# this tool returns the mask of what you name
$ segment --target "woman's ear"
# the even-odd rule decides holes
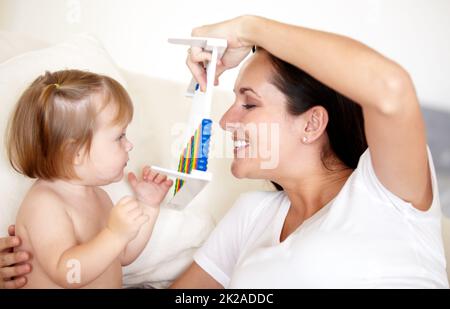
[[[303,134],[302,141],[303,143],[308,144],[318,140],[326,129],[328,122],[328,114],[325,108],[319,105],[320,106],[315,106],[311,108],[305,112],[305,118],[306,124],[302,133]]]

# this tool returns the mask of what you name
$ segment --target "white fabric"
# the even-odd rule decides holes
[[[387,190],[376,178],[368,149],[361,157],[357,168],[334,199],[306,221],[283,242],[279,242],[280,233],[290,205],[287,195],[283,192],[256,192],[243,195],[220,223],[203,246],[194,254],[194,260],[217,281],[228,288],[448,288],[441,231],[441,213],[435,173],[430,152],[429,157],[434,198],[430,210],[426,212],[419,211]]]
[[[48,44],[29,36],[25,34],[20,34],[7,31],[0,31],[0,63],[5,61],[8,59],[20,54],[30,51],[43,48],[48,46]]]

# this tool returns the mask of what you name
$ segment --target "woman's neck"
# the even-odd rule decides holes
[[[311,217],[331,201],[340,191],[353,170],[346,168],[342,168],[337,171],[332,172],[328,170],[323,171],[314,175],[310,175],[306,178],[286,180],[278,182],[284,189],[291,203],[289,210],[284,222],[279,238],[282,242],[291,234],[306,220]]]
[[[284,189],[291,203],[291,213],[301,222],[309,218],[326,205],[339,193],[346,181],[353,171],[352,169],[340,167],[341,168],[331,171],[325,168],[316,174],[308,175],[308,177],[293,179],[288,179],[279,183]]]

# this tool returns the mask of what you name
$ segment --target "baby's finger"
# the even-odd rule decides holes
[[[135,197],[125,197],[127,198],[123,198],[119,203],[121,203],[117,205],[120,206],[122,211],[127,212],[128,212],[138,207],[139,207],[139,203],[137,201]]]
[[[157,174],[157,176],[156,176],[154,181],[156,184],[160,184],[166,180],[167,178],[167,176],[163,174]]]
[[[115,204],[118,205],[123,205],[123,206],[127,205],[127,204],[135,199],[133,196],[126,196],[122,198]]]
[[[142,171],[142,179],[146,181],[147,181],[149,173],[150,173],[150,169],[151,170],[149,166],[145,166]]]
[[[151,169],[149,169],[149,173],[147,179],[148,177],[147,181],[154,181],[156,177],[158,174],[157,172]]]
[[[144,224],[149,221],[149,216],[145,215],[141,216],[139,216],[135,221],[134,223],[138,226],[140,226]]]
[[[138,207],[138,208],[133,209],[128,212],[128,215],[132,218],[130,219],[134,220],[143,214],[143,210],[142,207]]]
[[[138,182],[136,175],[132,172],[129,172],[131,173],[128,173],[128,180],[131,186],[134,188],[137,186]]]
[[[173,184],[173,181],[171,179],[167,179],[164,183],[164,185],[170,188]]]

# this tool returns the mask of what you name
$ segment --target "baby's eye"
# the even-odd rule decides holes
[[[119,140],[123,139],[126,135],[126,133],[122,133],[118,138],[117,140]]]

